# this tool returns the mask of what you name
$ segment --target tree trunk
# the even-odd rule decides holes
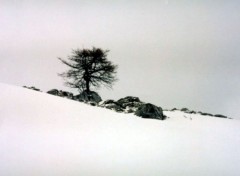
[[[89,72],[87,68],[85,68],[84,78],[86,85],[86,91],[89,95],[90,91],[90,79]]]
[[[90,84],[89,86],[90,82],[87,78],[86,83],[86,92],[89,93],[90,93]]]

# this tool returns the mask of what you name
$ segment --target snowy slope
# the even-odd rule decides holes
[[[220,118],[186,114],[182,112],[164,112],[169,118],[164,121],[149,119],[143,119],[130,114],[121,114],[102,108],[94,107],[70,100],[22,88],[0,84],[0,176],[13,176],[17,175],[32,176],[52,175],[61,176],[161,176],[240,176],[240,121]]]

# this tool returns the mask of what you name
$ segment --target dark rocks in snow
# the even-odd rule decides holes
[[[39,91],[41,90],[33,86],[30,87],[26,86],[22,86],[25,88],[37,91]]]
[[[192,111],[187,112],[191,114],[196,114],[198,112]]]
[[[226,118],[228,117],[220,114],[217,114],[213,116],[216,116],[214,117]]]
[[[73,99],[73,93],[65,91],[60,90],[58,94],[58,96],[63,97],[70,98],[68,99]]]
[[[104,107],[115,111],[118,112],[132,113],[136,112],[136,111],[140,106],[144,104],[143,101],[142,103],[138,97],[127,96],[127,97],[119,99],[118,101],[111,100],[107,100],[100,104],[100,107]]]
[[[227,118],[229,117],[219,114],[214,115],[210,113],[207,113],[199,111],[197,113],[204,116],[209,116],[223,118]]]
[[[190,110],[187,108],[183,108],[179,111],[185,112],[183,113],[193,114],[197,114],[197,112],[192,110]]]
[[[187,108],[182,108],[181,111],[189,114],[193,114],[197,112],[194,111],[191,111]]]
[[[107,105],[108,104],[113,104],[118,103],[111,99],[108,100],[106,100],[102,103],[105,104]]]
[[[81,102],[88,102],[97,103],[97,104],[102,101],[102,99],[96,92],[92,91],[86,92],[88,91],[84,91],[78,95],[77,94],[74,98],[74,100],[77,100]]]
[[[208,114],[208,113],[201,112],[198,114],[205,116],[209,115]]]
[[[210,113],[207,113],[199,111],[198,113],[204,116],[210,116],[222,118],[227,118],[229,117],[219,114],[214,115]]]
[[[143,104],[145,103],[141,102],[139,98],[137,97],[127,96],[127,97],[119,99],[117,102],[117,104],[121,106],[121,108],[123,108],[125,112],[130,113],[134,112]]]
[[[117,112],[122,112],[125,110],[119,105],[121,104],[117,104],[119,103],[113,100],[107,100],[105,101],[102,103],[101,103],[100,107],[105,107],[105,108],[113,110]]]
[[[178,108],[174,108],[171,110],[169,111],[178,111],[176,110],[181,111],[183,111],[181,112],[192,114],[196,114],[197,112],[187,109],[189,108],[176,109]]]
[[[78,95],[74,96],[73,93],[65,91],[54,89],[50,89],[52,90],[47,91],[47,93],[53,95],[71,99],[74,100],[82,102],[87,103],[93,106],[98,106],[113,110],[117,112],[134,113],[134,114],[143,118],[147,118],[164,120],[167,116],[164,116],[162,108],[149,103],[145,103],[141,101],[138,97],[128,96],[124,98],[122,98],[117,101],[112,100],[110,99],[103,102],[102,101],[101,103],[102,99],[97,92],[91,91],[90,92],[84,91]],[[225,118],[232,119],[228,117],[220,114],[218,114],[214,115],[209,113],[205,113],[200,111],[196,112],[197,111],[192,111],[187,108],[177,109],[176,107],[169,111],[174,111],[179,110],[185,113],[192,114],[199,114],[205,116],[210,116],[222,118]],[[40,89],[33,87],[35,86],[30,87],[24,86],[22,87],[30,89],[37,91],[40,91]]]
[[[181,111],[185,111],[183,112],[189,111],[188,108],[182,108]]]
[[[52,89],[46,92],[49,94],[58,96],[59,92],[57,89]]]
[[[131,113],[135,112],[138,108],[140,106],[143,104],[138,97],[127,96],[127,97],[119,99],[118,101],[111,100],[107,100],[103,102],[100,106],[103,107],[113,110],[117,111],[115,112],[120,112]]]
[[[201,111],[197,111],[189,110],[188,108],[176,109],[178,108],[174,108],[171,110],[169,111],[175,111],[179,110],[185,113],[190,114],[199,114],[203,116],[209,116],[214,117],[225,118],[232,119],[228,117],[223,115],[219,114],[214,115],[210,113],[206,113]]]
[[[111,100],[107,100],[100,104],[100,107],[105,107],[105,108],[113,110],[117,112],[134,113],[134,114],[143,118],[147,118],[164,120],[165,118],[164,114],[163,116],[163,111],[161,107],[158,107],[152,104],[148,103],[146,104],[140,101],[141,100],[137,97],[127,96],[127,97],[119,99],[118,101]]]
[[[145,104],[143,104],[139,107],[135,113],[135,115],[139,116],[143,118],[148,118],[155,119],[164,120],[165,118],[164,114],[163,116],[162,108],[161,108],[149,103]]]
[[[120,104],[124,104],[132,102],[141,102],[139,98],[138,97],[128,96],[127,97],[119,99],[117,102]]]
[[[181,111],[185,113],[192,114],[196,114],[197,112],[187,109],[189,108],[176,109],[178,108],[174,108],[171,110],[169,111],[178,111],[176,110]]]
[[[214,116],[212,114],[208,113],[201,112],[200,114],[204,116]]]
[[[94,106],[98,104],[98,103],[103,100],[101,98],[96,92],[92,91],[91,91],[87,93],[87,91],[84,91],[78,95],[74,96],[73,93],[65,91],[54,89],[50,89],[52,90],[47,91],[47,93],[53,95],[62,97],[67,98],[78,101],[88,103]]]
[[[66,98],[73,99],[73,94],[69,92],[55,89],[50,89],[52,90],[47,91],[47,93],[53,95],[62,97]]]

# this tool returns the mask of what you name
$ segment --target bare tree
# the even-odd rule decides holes
[[[101,50],[103,49],[93,47],[92,49],[77,49],[72,51],[72,55],[68,57],[67,61],[60,58],[58,58],[61,62],[71,68],[67,71],[60,74],[58,74],[66,80],[65,84],[70,87],[73,88],[78,88],[80,92],[86,90],[84,91],[90,92],[90,87],[99,87],[102,85],[106,87],[112,87],[112,85],[116,80],[115,76],[116,74],[117,65],[113,65],[111,61],[107,60],[107,54],[110,50]]]

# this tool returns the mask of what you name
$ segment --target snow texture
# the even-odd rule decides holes
[[[202,116],[198,114],[189,114],[179,111],[169,112],[168,110],[163,113],[169,117],[164,121],[149,119],[143,119],[131,114],[118,113],[104,108],[94,107],[78,102],[23,88],[0,84],[0,176],[13,176],[17,175],[32,176],[80,176],[159,176],[163,175],[168,176],[240,176],[240,121],[228,119],[206,116]]]

